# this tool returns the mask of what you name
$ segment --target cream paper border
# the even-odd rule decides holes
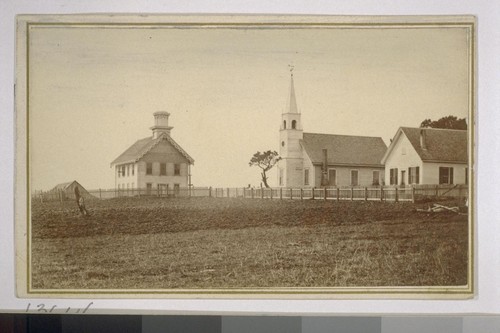
[[[16,142],[15,163],[15,198],[16,292],[18,297],[44,298],[136,298],[223,299],[465,299],[474,297],[476,274],[474,270],[476,259],[474,248],[475,241],[476,219],[475,198],[476,120],[476,19],[472,16],[338,16],[244,15],[162,15],[158,14],[138,15],[120,15],[103,14],[99,15],[21,15],[17,17],[15,101]],[[31,246],[30,219],[29,119],[29,104],[28,100],[29,86],[29,27],[34,26],[56,26],[102,26],[106,25],[134,27],[173,26],[193,26],[209,29],[225,27],[263,27],[351,28],[413,28],[417,27],[450,28],[468,28],[470,37],[468,46],[469,54],[469,169],[469,239],[468,282],[467,286],[430,287],[354,287],[332,288],[293,288],[203,289],[163,290],[143,289],[125,290],[121,289],[87,290],[32,289],[30,271],[30,250]]]

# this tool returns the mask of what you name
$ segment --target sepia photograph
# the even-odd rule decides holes
[[[322,16],[22,15],[17,18],[16,83],[16,293],[26,297],[92,297],[385,298],[471,298],[474,294],[474,256],[475,18],[471,16],[349,17]]]

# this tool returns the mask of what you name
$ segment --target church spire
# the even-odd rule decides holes
[[[289,98],[287,102],[287,106],[285,112],[286,113],[299,113],[298,110],[295,94],[294,83],[293,76],[293,72],[294,66],[289,66],[290,68],[291,78],[290,89],[290,93]]]

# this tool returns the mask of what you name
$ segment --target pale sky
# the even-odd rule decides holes
[[[304,132],[375,136],[381,136],[387,145],[400,126],[418,127],[421,121],[451,115],[462,118],[468,116],[468,34],[464,28],[372,28],[368,29],[312,28],[283,29],[272,28],[189,28],[101,27],[35,26],[30,32],[30,123],[31,181],[33,190],[47,190],[59,183],[76,180],[89,189],[114,188],[114,173],[109,163],[137,140],[150,136],[154,111],[170,112],[171,135],[195,160],[191,179],[195,186],[236,187],[260,184],[260,169],[247,165],[255,151],[278,150],[281,114],[286,106],[290,82],[289,64],[294,64],[295,89]],[[276,185],[276,172],[273,168],[269,184]]]

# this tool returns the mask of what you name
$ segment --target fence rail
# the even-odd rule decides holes
[[[309,199],[365,201],[419,201],[427,199],[449,198],[466,199],[468,195],[468,185],[417,185],[402,187],[387,186],[375,187],[333,187],[311,188],[238,188],[204,187],[176,188],[172,189],[166,188],[116,189],[106,189],[90,190],[81,194],[86,199],[110,199],[122,197],[197,197],[267,199]],[[32,199],[42,202],[49,201],[62,201],[75,199],[74,193],[67,193],[63,191],[49,191],[35,194]]]

